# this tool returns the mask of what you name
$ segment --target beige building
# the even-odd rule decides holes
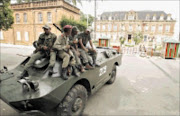
[[[80,18],[80,10],[76,7],[68,3],[63,0],[57,0],[55,1],[49,1],[33,2],[29,3],[13,4],[11,5],[11,9],[13,9],[14,13],[13,11],[14,21],[13,28],[8,30],[9,31],[0,31],[0,42],[2,43],[6,43],[18,45],[32,45],[33,42],[38,39],[39,35],[44,32],[43,31],[42,26],[45,24],[49,24],[51,27],[51,31],[57,35],[61,34],[60,33],[52,24],[54,23],[59,24],[59,22],[63,16],[66,16],[68,18],[74,18],[75,20],[79,20]]]
[[[167,38],[171,38],[174,34],[174,32],[175,20],[171,18],[171,14],[167,14],[163,11],[125,11],[123,12],[120,11],[116,12],[105,12],[100,15],[97,20],[96,25],[96,39],[97,39],[104,36],[111,38],[111,43],[115,43],[119,42],[119,38],[121,38],[121,37],[125,38],[125,44],[134,44],[133,38],[135,35],[140,33],[143,37],[143,41],[145,42],[152,41],[160,42],[164,39]]]

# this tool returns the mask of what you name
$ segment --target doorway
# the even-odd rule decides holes
[[[128,42],[131,43],[131,34],[128,34]]]

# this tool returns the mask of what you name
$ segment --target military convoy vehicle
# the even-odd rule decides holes
[[[97,90],[105,84],[111,84],[115,81],[116,75],[116,66],[119,66],[121,63],[122,54],[120,54],[115,50],[108,48],[99,47],[95,50],[97,50],[97,63],[100,66],[80,74],[80,77],[76,77],[72,75],[66,80],[61,79],[61,67],[62,61],[59,59],[57,59],[54,69],[55,73],[51,76],[48,75],[48,71],[45,71],[47,67],[49,62],[48,58],[44,58],[40,60],[36,61],[33,67],[29,72],[29,77],[25,77],[24,79],[18,79],[17,77],[22,73],[24,66],[28,61],[31,57],[27,57],[22,63],[20,63],[17,67],[12,70],[8,71],[6,67],[4,71],[1,71],[0,78],[0,98],[8,104],[15,109],[22,115],[34,116],[38,115],[45,115],[52,111],[57,113],[55,115],[59,116],[66,115],[81,115],[85,107],[86,102],[89,96],[96,92]]]

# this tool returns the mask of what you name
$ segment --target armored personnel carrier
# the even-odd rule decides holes
[[[72,75],[66,80],[61,79],[61,65],[62,63],[60,59],[57,59],[54,69],[55,73],[51,76],[48,75],[48,71],[45,71],[48,65],[49,61],[48,59],[44,58],[36,62],[33,67],[29,72],[29,77],[22,79],[16,78],[22,73],[24,66],[28,61],[30,57],[27,58],[20,64],[15,68],[13,70],[1,72],[0,77],[0,98],[12,107],[17,110],[20,114],[25,115],[25,114],[29,116],[31,115],[35,116],[38,115],[46,115],[47,113],[52,111],[55,112],[57,116],[68,115],[81,115],[85,107],[86,102],[89,96],[96,92],[97,90],[105,84],[111,84],[115,81],[116,75],[116,66],[119,66],[121,63],[122,54],[120,54],[115,50],[109,48],[97,47],[97,63],[100,66],[80,74],[80,77],[76,77]]]

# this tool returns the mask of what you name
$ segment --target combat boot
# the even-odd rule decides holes
[[[80,64],[80,69],[81,73],[84,73],[85,71],[83,66],[81,65]]]
[[[28,77],[29,76],[28,71],[24,70],[21,74],[22,75],[18,76],[19,79],[23,79],[24,77]]]
[[[74,66],[72,66],[73,72],[73,74],[77,77],[79,77],[80,76],[78,72],[76,67]]]
[[[51,74],[55,73],[53,71],[53,67],[51,67],[50,66],[48,75],[51,76],[53,75]]]
[[[95,59],[94,61],[93,59],[93,67],[99,67],[101,66],[97,64]]]
[[[93,67],[91,67],[88,63],[85,65],[85,69],[88,70],[93,69]]]
[[[62,68],[62,75],[61,75],[64,80],[67,80],[68,78],[67,73],[67,69],[66,68]]]

